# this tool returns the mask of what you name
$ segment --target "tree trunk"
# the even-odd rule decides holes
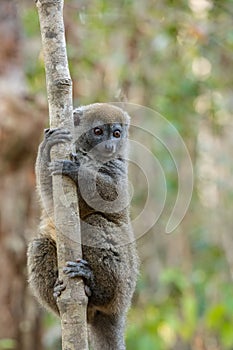
[[[53,179],[53,188],[54,218],[55,222],[59,275],[59,279],[65,280],[66,288],[58,299],[58,305],[61,319],[62,337],[62,346],[63,350],[88,349],[86,316],[87,298],[84,292],[84,285],[82,279],[71,280],[66,277],[63,272],[63,268],[67,261],[76,259],[82,257],[80,228],[76,186],[69,178],[65,177],[55,176]],[[72,92],[72,83],[69,72],[64,31],[63,14],[63,0],[36,0],[38,10],[41,30],[43,51],[45,63],[46,77],[49,106],[50,124],[51,128],[58,127],[64,127],[68,129],[73,133],[74,124],[73,119]],[[66,158],[69,153],[69,149],[61,144],[53,148],[52,158]]]

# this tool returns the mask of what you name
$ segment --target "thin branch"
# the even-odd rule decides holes
[[[81,238],[76,190],[75,184],[69,179],[65,177],[55,176],[53,182],[54,216],[56,231],[56,235],[58,258],[59,278],[64,280],[67,285],[66,289],[57,300],[61,318],[62,334],[62,350],[88,349],[86,318],[86,313],[87,299],[84,292],[83,280],[79,279],[66,279],[63,273],[63,268],[67,260],[74,260],[82,257],[81,244]],[[70,76],[67,57],[64,31],[63,14],[63,0],[37,0],[36,3],[38,10],[41,30],[43,51],[45,64],[47,88],[49,106],[50,128],[63,127],[73,132],[72,82]],[[55,147],[52,158],[66,158],[70,150],[62,145]]]

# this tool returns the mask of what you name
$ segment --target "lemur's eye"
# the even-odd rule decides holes
[[[103,130],[101,128],[97,127],[95,128],[94,129],[94,134],[98,136],[102,135],[103,134]]]
[[[122,135],[121,134],[120,130],[116,130],[113,132],[113,136],[116,138],[118,138]]]

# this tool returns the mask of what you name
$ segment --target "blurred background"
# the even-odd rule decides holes
[[[178,228],[171,234],[165,234],[165,227],[177,195],[178,184],[176,167],[165,147],[150,147],[165,173],[167,193],[165,206],[159,219],[152,229],[137,241],[141,260],[141,271],[132,307],[129,313],[126,338],[128,350],[233,350],[233,234],[232,206],[233,200],[232,167],[233,52],[232,1],[208,0],[171,1],[95,0],[66,0],[64,9],[68,53],[73,84],[75,105],[111,101],[124,101],[149,107],[162,115],[175,126],[188,148],[192,161],[194,173],[194,190],[189,210]],[[38,199],[35,192],[34,164],[38,145],[48,121],[44,68],[38,19],[34,1],[0,0],[0,7],[0,189],[0,350],[48,350],[61,349],[59,320],[43,311],[28,291],[26,271],[26,244],[37,232],[40,213]],[[132,216],[143,208],[146,199],[144,187],[139,185],[134,191]],[[137,171],[132,167],[130,174],[132,183],[140,183]],[[152,112],[145,121],[154,131],[156,124]],[[158,194],[154,201],[159,203],[161,199]],[[163,134],[168,132],[164,127]]]

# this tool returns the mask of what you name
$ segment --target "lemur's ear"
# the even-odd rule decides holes
[[[73,115],[74,125],[75,127],[79,125],[80,123],[80,119],[83,114],[83,111],[77,108],[78,109],[74,109],[73,111]]]

